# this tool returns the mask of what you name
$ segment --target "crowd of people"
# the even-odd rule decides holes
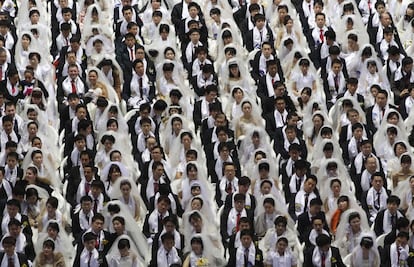
[[[414,140],[414,3],[407,0],[294,0],[290,1],[272,0],[0,0],[0,209],[1,215],[0,267],[24,266],[61,267],[145,267],[259,266],[270,267],[323,267],[338,266],[379,267],[414,266],[414,168],[412,164]]]

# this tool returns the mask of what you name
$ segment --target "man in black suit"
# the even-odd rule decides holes
[[[384,187],[385,179],[385,174],[377,172],[372,175],[371,180],[371,188],[367,191],[362,194],[361,199],[361,206],[366,213],[369,219],[370,224],[372,224],[379,212],[387,208],[387,199],[391,192]]]
[[[399,218],[398,218],[396,227],[388,234],[385,236],[384,241],[384,246],[390,245],[395,242],[398,233],[401,232],[409,232],[410,228],[410,221],[405,217],[401,217]]]
[[[364,97],[360,94],[356,92],[358,87],[358,79],[353,77],[350,77],[347,82],[346,85],[346,89],[347,89],[344,93],[338,94],[337,99],[338,100],[343,97],[355,98],[360,105],[363,110],[364,110]]]
[[[285,131],[285,137],[284,137],[280,139],[275,139],[274,142],[274,151],[279,154],[280,154],[282,158],[286,160],[289,159],[289,146],[295,143],[300,145],[301,149],[301,157],[303,158],[307,158],[307,152],[306,145],[305,141],[298,136],[297,135],[297,127],[293,126],[289,125],[291,126],[286,126]]]
[[[98,213],[92,216],[92,220],[91,227],[87,230],[85,232],[80,238],[77,243],[78,244],[76,254],[76,258],[80,256],[84,248],[83,236],[88,233],[92,233],[96,235],[95,247],[99,254],[99,261],[102,262],[100,266],[107,267],[108,265],[107,261],[105,256],[106,256],[113,243],[110,233],[103,228],[105,221],[104,215]]]
[[[156,206],[156,200],[161,196],[166,196],[173,200],[175,202],[174,207],[175,205],[175,210],[172,210],[171,207],[174,205],[171,205],[170,209],[170,212],[175,215],[181,218],[184,211],[180,203],[178,196],[172,192],[171,188],[169,184],[160,184],[158,193],[154,195],[154,196],[150,198],[150,205],[148,211],[151,212],[155,210]]]
[[[257,52],[254,59],[251,63],[253,66],[257,68],[256,71],[253,67],[251,74],[257,77],[252,78],[258,78],[257,82],[258,84],[257,95],[261,98],[262,102],[271,97],[275,95],[274,88],[275,83],[278,82],[283,84],[284,80],[283,73],[280,67],[280,63],[278,59],[268,59],[267,61],[264,55],[263,57],[261,52]],[[263,70],[259,70],[261,66],[263,69],[263,61],[265,61],[266,72],[262,73]],[[263,51],[263,46],[269,46],[269,50],[270,48],[269,44],[265,43],[261,46]],[[266,104],[262,103],[262,107]]]
[[[133,22],[135,22],[138,26],[140,29],[143,25],[143,23],[141,19],[138,15],[137,8],[129,5],[123,5],[122,8],[122,18],[120,18],[116,21],[114,17],[114,23],[116,23],[115,27],[115,31],[116,43],[120,43],[122,39],[122,37],[126,35],[127,33],[127,27],[128,23]],[[115,13],[115,15],[119,15],[119,10],[117,10],[118,14]]]
[[[341,51],[339,47],[336,45],[332,45],[329,49],[329,56],[321,60],[321,79],[326,80],[328,76],[328,74],[331,69],[331,64],[334,59],[338,59],[342,62],[341,70],[346,80],[347,80],[349,76],[347,71],[345,59],[341,57],[340,56]]]
[[[92,202],[93,202],[91,197],[86,195],[81,198],[80,203],[80,210],[74,214],[73,213],[72,222],[72,231],[74,239],[74,242],[81,239],[82,235],[84,234],[86,230],[88,230],[91,225],[92,221],[92,218],[94,214],[92,210]]]
[[[159,161],[154,161],[152,165],[152,176],[150,176],[148,180],[143,181],[141,187],[141,191],[140,193],[143,201],[147,208],[148,209],[149,207],[151,195],[152,196],[159,192],[159,186],[162,184],[169,184],[170,180],[164,174],[165,172],[163,163]]]
[[[388,94],[387,90],[379,89],[377,94],[375,98],[375,104],[367,109],[366,112],[366,118],[368,129],[373,135],[378,129],[382,121],[385,119],[384,116],[388,109],[393,108],[397,110],[397,108],[389,104],[388,103]]]
[[[0,81],[2,81],[6,79],[7,73],[10,68],[16,68],[13,64],[9,63],[7,63],[7,53],[6,48],[2,47],[0,47]]]
[[[251,230],[246,229],[241,231],[240,235],[241,245],[238,249],[233,251],[233,252],[230,256],[227,267],[239,267],[248,266],[263,267],[263,254],[261,250],[255,245],[254,239],[254,235]]]
[[[328,264],[332,267],[347,267],[343,262],[338,248],[331,246],[331,237],[326,235],[322,234],[316,238],[316,242],[317,246],[312,249],[308,250],[305,255],[304,266],[311,267],[324,266]]]
[[[157,234],[161,233],[163,229],[163,219],[172,216],[175,221],[178,222],[177,218],[169,212],[171,203],[170,199],[166,196],[160,196],[157,201],[157,208],[153,212],[146,215],[144,223],[142,232],[149,241],[152,242]]]
[[[87,67],[87,63],[86,50],[81,47],[81,43],[80,36],[76,35],[73,35],[70,40],[70,45],[68,46],[63,47],[59,55],[59,60],[57,70],[56,69],[57,77],[59,78],[66,75],[69,71],[68,68],[70,63],[67,58],[68,52],[73,52],[75,55],[76,59],[76,63],[80,67],[79,72],[82,77],[84,77],[84,69],[85,71]]]
[[[189,17],[184,18],[180,21],[179,26],[176,31],[181,42],[185,43],[189,43],[188,34],[189,30],[193,28],[197,28],[200,32],[200,39],[202,42],[206,42],[208,37],[208,32],[204,18],[203,18],[200,6],[195,2],[191,2],[187,5]]]
[[[239,228],[240,219],[243,217],[247,217],[250,222],[250,225],[253,225],[254,214],[252,210],[247,210],[245,207],[245,203],[246,195],[240,193],[236,193],[234,197],[234,203],[233,208],[228,210],[224,210],[221,215],[220,222],[220,232],[222,239],[223,244],[225,248],[228,247],[228,244],[230,236],[235,233],[238,232]]]
[[[155,98],[156,92],[154,83],[151,79],[147,74],[145,70],[145,62],[141,59],[135,59],[132,65],[136,78],[129,80],[125,83],[122,93],[122,97],[127,103],[127,108],[138,108],[143,103],[150,103]]]
[[[394,75],[390,81],[391,85],[391,89],[394,94],[396,104],[402,104],[400,100],[404,99],[405,96],[409,94],[409,89],[412,85],[414,81],[413,68],[413,59],[409,56],[402,59],[401,66],[396,70]],[[404,116],[408,116],[407,112],[401,113],[406,115]]]
[[[274,112],[274,107],[275,99],[278,97],[283,97],[285,101],[286,105],[286,110],[290,113],[295,112],[296,108],[290,96],[288,95],[285,84],[281,81],[275,81],[273,84],[273,91],[268,91],[271,89],[268,87],[264,88],[260,88],[261,84],[259,82],[258,90],[258,94],[261,99],[262,103],[263,114],[267,114],[272,112],[273,110]],[[267,75],[264,77],[262,77],[260,81],[266,82],[266,85],[270,86]],[[263,93],[260,97],[259,93],[261,93],[265,90],[268,90],[267,93],[267,95]],[[268,93],[271,92],[273,93],[270,96]],[[270,83],[272,83],[272,80],[270,80]],[[264,90],[260,92],[259,91],[259,90]]]
[[[5,252],[0,252],[0,264],[4,261],[7,263],[7,266],[16,266],[15,263],[18,266],[28,266],[28,260],[25,254],[24,253],[20,253],[15,251],[16,247],[16,238],[12,237],[13,236],[9,236],[2,239],[2,244],[4,251]],[[4,257],[8,257],[10,259],[8,260],[4,260]],[[1,266],[6,266],[2,264]]]
[[[8,231],[7,225],[11,219],[18,219],[21,223],[23,227],[22,231],[24,235],[29,237],[32,238],[33,234],[27,215],[21,214],[20,208],[21,210],[20,202],[16,199],[11,199],[7,201],[6,206],[6,212],[2,219],[1,225],[2,227],[2,236],[4,236]]]
[[[407,266],[411,267],[414,266],[414,251],[410,246],[409,248],[408,242],[410,237],[408,232],[399,232],[395,241],[392,245],[385,246],[382,252],[381,259],[381,267],[403,266]]]
[[[178,225],[177,217],[173,216],[168,216],[162,219],[163,230],[167,233],[171,233],[175,236],[179,235],[179,240],[175,240],[175,244],[174,245],[178,252],[181,253],[184,247],[184,243],[185,239],[184,235],[178,232],[177,230],[179,226]],[[161,233],[164,234],[164,231],[159,231],[154,237],[153,239],[151,253],[152,255],[152,259],[156,259],[158,250],[161,244]]]
[[[88,91],[88,87],[85,80],[81,76],[81,71],[77,64],[69,64],[68,69],[68,76],[60,77],[57,83],[57,93],[58,107],[60,111],[68,104],[67,97],[70,93],[77,93],[82,100],[84,95]]]
[[[133,67],[132,68],[132,63],[136,58],[136,51],[139,45],[136,42],[135,36],[131,33],[128,33],[124,35],[124,40],[118,46],[116,50],[116,59],[120,66],[123,72],[123,77],[125,82],[130,81],[132,77]]]
[[[255,26],[252,30],[248,31],[245,37],[244,38],[244,44],[246,48],[249,52],[253,51],[255,49],[260,49],[264,41],[265,42],[269,42],[273,49],[274,37],[271,28],[267,25],[266,21],[266,17],[262,14],[256,14],[254,18],[255,22]]]
[[[227,195],[226,199],[224,203],[224,208],[225,210],[229,210],[233,208],[234,206],[234,198],[238,193],[246,195],[245,196],[245,209],[250,212],[255,212],[256,206],[257,204],[255,196],[249,193],[251,182],[251,181],[248,176],[243,176],[238,179],[238,191],[234,192],[231,194]]]
[[[276,135],[277,128],[280,128],[286,125],[288,112],[286,109],[286,102],[284,98],[285,97],[280,96],[275,98],[274,105],[275,107],[274,111],[269,113],[264,116],[266,123],[265,129],[271,139],[275,139]]]
[[[212,85],[208,85],[205,89],[204,95],[205,97],[201,100],[197,101],[194,105],[193,118],[195,126],[196,131],[202,125],[202,121],[209,116],[209,112],[208,114],[209,109],[208,107],[210,103],[217,102],[221,104],[217,99],[218,91],[217,85],[211,84]]]
[[[297,220],[298,226],[297,228],[299,233],[299,238],[300,242],[304,242],[307,236],[306,236],[310,231],[312,227],[312,219],[313,217],[318,216],[322,217],[324,222],[324,229],[329,232],[329,229],[326,220],[325,214],[322,210],[322,206],[323,204],[320,198],[315,198],[310,201],[310,207],[308,212],[305,212],[299,215]]]
[[[405,216],[399,211],[398,212],[398,208],[400,204],[400,200],[397,196],[393,195],[392,195],[388,197],[387,202],[387,208],[379,212],[376,217],[375,220],[374,230],[376,235],[379,236],[385,233],[389,233],[390,232],[397,227],[397,221],[400,217],[401,218]]]
[[[247,8],[247,4],[240,7],[240,9],[233,13],[233,16],[235,21],[239,27],[239,28],[240,29],[243,39],[246,34],[247,33],[254,28],[255,24],[254,20],[254,16],[259,13],[260,13],[260,5],[256,3],[250,3]],[[247,18],[246,14],[246,11],[248,10],[250,14]]]
[[[59,133],[65,128],[66,122],[72,119],[75,115],[76,110],[76,106],[80,103],[80,99],[78,95],[75,93],[72,93],[68,94],[67,99],[68,105],[63,106],[63,109],[59,111],[60,117],[60,122]]]

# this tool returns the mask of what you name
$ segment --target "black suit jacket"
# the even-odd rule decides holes
[[[368,191],[367,191],[363,192],[363,193],[361,197],[361,206],[366,213],[369,219],[370,215],[371,216],[369,212],[369,208],[367,202],[366,203],[367,195]],[[391,191],[389,190],[385,190],[387,191],[387,195],[389,196],[391,195]],[[385,186],[384,186],[385,188],[387,187]]]
[[[25,96],[23,95],[21,85],[16,86],[15,88],[18,92],[19,93],[15,96],[12,96],[7,89],[7,82],[8,78],[6,78],[2,81],[0,81],[0,92],[2,92],[4,97],[7,102],[13,102],[15,105],[19,99],[23,99]]]
[[[227,223],[230,211],[232,210],[230,209],[228,210],[224,210],[220,218],[220,232],[222,239],[223,245],[224,243],[227,248],[228,241],[226,240],[229,239],[231,235],[228,235],[227,230]],[[254,220],[254,212],[251,210],[247,210],[246,208],[247,217],[249,220],[251,226],[253,226]]]
[[[110,233],[104,230],[103,232],[104,234],[103,247],[102,251],[98,251],[99,253],[99,259],[103,262],[99,265],[102,267],[107,267],[108,265],[107,261],[105,256],[108,254],[109,250],[111,247],[113,242],[113,238]],[[76,253],[75,261],[73,266],[80,266],[79,259],[80,261],[80,256],[84,248],[84,243],[83,245],[82,239],[83,233],[78,241],[78,245]]]
[[[301,243],[306,241],[305,240],[308,238],[307,235],[310,231],[312,229],[311,220],[311,219],[308,212],[307,212],[299,215],[297,219],[297,227],[299,234],[299,239]],[[318,215],[322,217],[325,223],[324,224],[324,229],[329,232],[329,228],[327,223],[326,220],[325,213],[321,211]]]
[[[177,214],[174,214],[178,216],[178,217],[182,217],[182,215],[184,212],[184,211],[181,205],[177,195],[172,193],[170,193],[173,197],[176,204]],[[151,196],[149,203],[149,207],[148,212],[151,213],[155,210],[156,206],[155,200],[155,196],[153,196],[152,198]],[[172,212],[171,207],[169,211],[171,214]]]
[[[277,154],[281,154],[281,157],[286,160],[290,158],[288,151],[285,149],[284,144],[284,139],[275,139],[274,142],[274,149]],[[300,139],[300,137],[298,137],[299,141],[299,144],[301,148],[301,157],[305,159],[307,158],[307,153],[306,144],[304,140]]]
[[[82,229],[80,225],[80,219],[79,217],[80,213],[78,212],[74,214],[72,218],[72,231],[74,239],[75,240],[80,240],[81,237],[85,231],[85,230]]]
[[[376,236],[380,236],[380,235],[384,234],[383,224],[384,218],[384,214],[386,209],[384,209],[377,214],[374,225],[374,231],[376,235]],[[404,215],[402,212],[401,214],[404,216]]]
[[[253,36],[253,30],[250,30],[246,35],[244,39],[244,44],[246,48],[249,52],[253,51],[255,49],[254,45]],[[268,36],[268,41],[272,46],[273,49],[274,40],[274,37],[271,29],[268,25],[264,26],[267,28]]]
[[[372,134],[373,136],[376,133],[377,129],[373,121],[372,112],[375,105],[372,106],[366,109],[365,116],[366,114],[366,121],[368,128],[368,129]],[[398,108],[392,105],[389,105],[389,108],[394,108],[392,109],[398,110]]]
[[[202,107],[201,109],[202,100],[198,100],[194,105],[193,115],[193,119],[195,126],[196,132],[198,128],[198,127],[202,125]],[[221,108],[221,102],[218,100],[215,101],[218,102]]]
[[[266,73],[260,73],[259,68],[259,63],[262,53],[263,52],[259,51],[255,54],[254,59],[249,62],[252,68],[251,72],[250,72],[253,79],[255,80],[256,84],[259,84],[259,80],[261,77],[265,77]],[[280,60],[274,54],[274,58],[277,62],[277,72],[281,81],[285,83],[285,80],[282,67],[281,68]],[[267,91],[267,87],[266,90],[258,88],[258,89],[257,93],[259,97],[261,97],[260,93],[264,90],[265,96],[268,96]]]
[[[331,266],[334,267],[346,267],[346,266],[342,261],[342,259],[338,248],[334,247],[331,246],[331,250],[332,254],[331,259]],[[313,253],[314,249],[319,249],[316,247],[313,249],[311,249],[307,252],[305,254],[304,265],[302,266],[311,267],[316,267],[313,263]]]
[[[24,253],[18,253],[17,251],[17,254],[19,261],[20,266],[24,266],[22,265],[28,266],[28,259]],[[6,255],[5,252],[0,252],[0,263],[2,262],[5,255]]]
[[[388,245],[384,247],[384,248],[381,255],[381,267],[389,267],[393,266],[391,264],[390,249],[390,245]],[[409,267],[414,267],[414,248],[413,250],[410,246],[409,251],[409,256],[407,259],[407,263]]]
[[[249,206],[245,206],[245,209],[250,212],[252,212],[254,213],[257,204],[255,196],[249,193],[249,194],[251,201],[251,205]],[[231,210],[229,209],[233,208],[233,196],[234,194],[235,193],[227,195],[227,196],[224,203],[225,206],[224,207],[225,210]]]
[[[254,266],[257,267],[261,267],[265,266],[263,264],[264,259],[263,258],[263,254],[261,250],[256,246],[256,250],[255,261]],[[232,267],[236,266],[236,256],[237,250],[233,250],[233,251],[230,255],[229,261],[228,262],[227,267]]]

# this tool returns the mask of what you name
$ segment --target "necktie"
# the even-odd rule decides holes
[[[296,191],[297,193],[300,189],[301,185],[301,180],[298,176],[298,178],[296,178]]]
[[[263,34],[261,30],[260,33],[260,46],[263,42]]]
[[[369,14],[370,16],[372,12],[371,9],[371,2],[372,1],[368,0],[368,8]]]
[[[250,249],[246,248],[244,254],[244,266],[248,266],[248,262],[249,264],[248,260],[249,256],[248,258],[249,254],[249,250]]]
[[[167,266],[170,266],[169,261],[169,252],[166,253]]]
[[[204,66],[204,64],[202,63],[200,63],[200,70],[202,70]]]
[[[0,81],[3,80],[3,72],[1,64],[0,67]]]
[[[87,181],[85,184],[85,195],[87,195],[89,193],[90,189],[90,185]]]
[[[159,188],[159,183],[155,182],[154,183],[154,196],[157,192],[158,194]]]
[[[308,206],[309,197],[309,193],[307,193],[306,192],[305,197],[304,212],[307,212]]]
[[[140,96],[143,100],[144,96],[143,91],[143,86],[142,77],[139,77],[138,81],[139,85],[139,90]]]
[[[89,253],[88,263],[88,267],[92,266],[91,265],[92,254],[93,254],[91,250]]]
[[[14,123],[13,128],[14,131],[17,135],[19,133],[18,128],[19,128],[18,125],[17,119],[14,119]]]
[[[134,53],[133,48],[129,48],[130,56],[131,63],[133,60],[134,62]]]
[[[324,34],[323,29],[320,29],[320,33],[319,37],[322,44],[324,41]]]
[[[88,214],[85,214],[85,217],[88,223],[89,223],[89,218],[90,218]]]
[[[241,213],[239,213],[237,214],[236,225],[236,232],[240,231],[239,230],[239,224],[241,216]]]
[[[361,146],[362,140],[358,140],[357,143],[357,149],[358,153],[361,152]]]
[[[12,141],[11,135],[9,134],[7,134],[8,141]]]
[[[321,257],[321,267],[325,267],[325,263],[326,257],[325,252],[322,252]]]
[[[311,4],[308,4],[309,12],[310,14],[311,12]]]
[[[338,91],[339,87],[339,76],[337,75],[335,75],[334,79],[335,87],[336,91]]]
[[[8,267],[14,267],[14,258],[13,257],[9,257],[8,260]]]
[[[274,83],[274,78],[272,78],[271,80],[272,86]]]
[[[380,194],[382,193],[378,192],[377,193],[377,198],[374,205],[375,209],[378,210],[380,209]]]
[[[232,194],[232,190],[233,192],[232,187],[232,186],[231,182],[228,182],[227,185],[226,189],[226,193],[231,194]]]
[[[12,94],[14,95],[16,93],[16,89],[15,86],[12,86]]]
[[[391,224],[393,229],[397,228],[396,227],[396,224],[397,218],[396,214],[395,214],[391,216]]]
[[[98,199],[94,199],[94,205],[93,210],[94,214],[97,214],[98,204]]]
[[[398,60],[396,63],[397,69],[400,67],[401,64]],[[0,68],[0,70],[1,70],[1,69]]]
[[[76,85],[75,80],[71,80],[71,87],[72,93],[76,93],[77,92],[76,87]]]

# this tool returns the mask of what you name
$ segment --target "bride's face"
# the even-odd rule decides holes
[[[191,203],[191,208],[192,210],[196,210],[200,211],[202,207],[201,201],[198,199],[194,199]]]
[[[124,230],[124,226],[117,220],[116,220],[114,221],[113,222],[113,227],[115,232],[119,234],[122,234]]]
[[[393,114],[387,118],[387,122],[394,125],[397,125],[399,121],[399,118],[397,114]]]
[[[355,218],[351,220],[350,223],[351,228],[354,232],[358,232],[361,228],[361,222],[359,218]]]
[[[238,89],[234,92],[233,96],[236,102],[239,103],[241,103],[239,102],[243,99],[244,95],[242,90]]]
[[[22,41],[21,41],[23,49],[27,49],[29,46],[31,42],[29,38],[27,36],[23,36],[22,39]]]
[[[198,172],[196,168],[191,168],[189,169],[187,174],[189,179],[192,180],[198,179],[197,178]]]
[[[175,59],[175,55],[173,51],[170,50],[166,52],[165,57],[166,59],[173,60]]]
[[[202,246],[201,244],[197,242],[193,242],[191,245],[192,251],[197,255],[201,255],[203,251]]]

